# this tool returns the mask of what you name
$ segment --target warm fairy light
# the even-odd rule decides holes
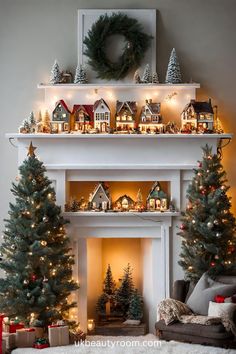
[[[50,193],[48,193],[47,197],[50,199],[52,196],[52,194]]]
[[[47,241],[43,240],[40,242],[42,246],[46,246],[47,245]]]
[[[34,254],[32,252],[28,252],[29,257],[30,256]]]
[[[31,228],[35,228],[35,224],[33,223],[31,226]]]
[[[192,266],[189,266],[188,269],[189,270],[191,271],[193,268]]]
[[[45,259],[45,257],[41,256],[40,259],[40,261],[44,261]]]
[[[88,319],[87,325],[88,331],[92,331],[95,327],[95,324],[94,319]]]

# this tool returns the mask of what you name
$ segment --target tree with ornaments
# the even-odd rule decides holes
[[[215,154],[212,153],[212,148],[207,145],[203,149],[203,159],[198,163],[198,168],[194,170],[194,177],[187,190],[187,199],[188,201],[186,210],[183,214],[182,222],[179,234],[182,238],[182,250],[180,255],[181,259],[179,263],[185,271],[186,278],[195,282],[206,272],[213,277],[219,274],[224,274],[235,269],[236,265],[236,256],[235,219],[230,210],[231,206],[230,198],[226,195],[229,188],[227,184],[226,175],[221,163],[221,157],[219,153]]]
[[[55,84],[56,84],[60,83],[61,77],[62,79],[62,74],[60,70],[59,65],[57,61],[56,59],[53,65],[51,70],[50,83]]]
[[[69,309],[75,307],[76,303],[68,299],[71,292],[78,289],[78,285],[72,278],[72,267],[74,260],[65,229],[66,220],[61,216],[61,208],[55,204],[56,196],[50,180],[45,175],[46,170],[43,164],[35,155],[35,147],[30,143],[27,157],[19,168],[20,176],[17,182],[12,184],[12,192],[15,197],[15,202],[10,204],[9,218],[5,220],[6,226],[1,247],[2,260],[0,264],[0,269],[5,272],[5,277],[0,279],[0,305],[1,311],[11,318],[16,316],[20,319],[27,321],[33,312],[36,319],[42,322],[45,326],[59,319],[69,319]]]
[[[171,84],[177,84],[182,82],[182,80],[179,62],[178,59],[175,48],[173,48],[171,53],[167,69],[165,82]]]

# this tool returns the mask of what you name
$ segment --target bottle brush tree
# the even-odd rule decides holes
[[[143,299],[141,295],[139,294],[137,289],[136,288],[131,297],[130,302],[128,313],[128,318],[132,320],[141,320],[143,316]]]
[[[203,149],[203,160],[199,161],[198,168],[194,170],[194,177],[187,190],[187,207],[183,215],[179,234],[182,238],[182,251],[180,255],[181,259],[179,263],[185,271],[186,278],[195,282],[199,279],[204,272],[208,272],[209,275],[213,277],[219,274],[228,272],[236,268],[236,256],[235,219],[230,210],[231,206],[230,199],[227,195],[228,188],[226,174],[222,167],[220,154],[213,154],[210,147],[207,144]]]
[[[108,265],[105,278],[103,284],[103,292],[100,296],[97,303],[97,308],[98,312],[103,313],[105,313],[105,306],[108,301],[110,301],[111,305],[111,310],[114,310],[114,296],[116,288],[116,284],[113,277],[111,267],[109,263]]]
[[[181,74],[180,67],[178,59],[175,48],[173,48],[171,53],[167,69],[165,82],[171,84],[177,84],[182,82],[182,78]]]
[[[69,319],[69,309],[75,307],[76,303],[68,299],[71,292],[78,289],[78,285],[72,278],[72,267],[74,260],[69,244],[69,239],[66,234],[65,227],[66,222],[61,215],[61,208],[55,204],[55,192],[50,181],[45,174],[46,170],[42,162],[38,160],[34,153],[35,149],[31,142],[27,157],[19,168],[20,176],[18,182],[12,184],[12,192],[15,197],[15,202],[10,204],[9,218],[5,220],[6,226],[1,247],[2,260],[0,264],[0,269],[5,272],[5,277],[0,279],[0,308],[7,316],[12,317],[18,316],[22,320],[29,320],[30,314],[34,313],[36,318],[46,325],[58,319]]]
[[[129,305],[134,291],[134,287],[132,275],[132,270],[130,264],[128,264],[126,268],[125,267],[120,287],[117,289],[115,297],[117,303],[121,308],[124,317],[125,316],[126,316],[129,309]]]

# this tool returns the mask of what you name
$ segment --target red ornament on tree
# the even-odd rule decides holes
[[[185,225],[183,224],[181,224],[180,227],[181,230],[185,230]]]
[[[213,267],[215,266],[215,262],[211,262],[210,264],[212,268]]]
[[[200,168],[202,167],[202,163],[200,161],[198,164],[199,169]]]
[[[31,280],[34,282],[36,279],[37,278],[35,274],[34,273],[31,277]]]

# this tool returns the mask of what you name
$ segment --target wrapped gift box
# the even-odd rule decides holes
[[[14,333],[9,333],[3,332],[2,335],[3,338],[6,342],[6,348],[12,350],[10,349],[14,349],[16,346],[16,334]]]
[[[20,329],[16,331],[16,346],[20,348],[27,347],[33,347],[36,337],[35,334],[35,329],[31,328],[23,328],[25,329]]]
[[[16,333],[17,330],[20,329],[24,328],[24,324],[22,323],[3,323],[3,331],[9,333]]]
[[[56,346],[62,346],[69,345],[69,327],[67,326],[51,325],[53,326],[48,326],[48,332],[49,342],[51,347]]]
[[[36,338],[38,339],[34,342],[33,347],[37,349],[43,349],[49,347],[49,344],[47,339],[45,338]]]
[[[2,351],[0,351],[1,354],[5,354],[6,352],[6,341],[3,337],[2,342]]]

